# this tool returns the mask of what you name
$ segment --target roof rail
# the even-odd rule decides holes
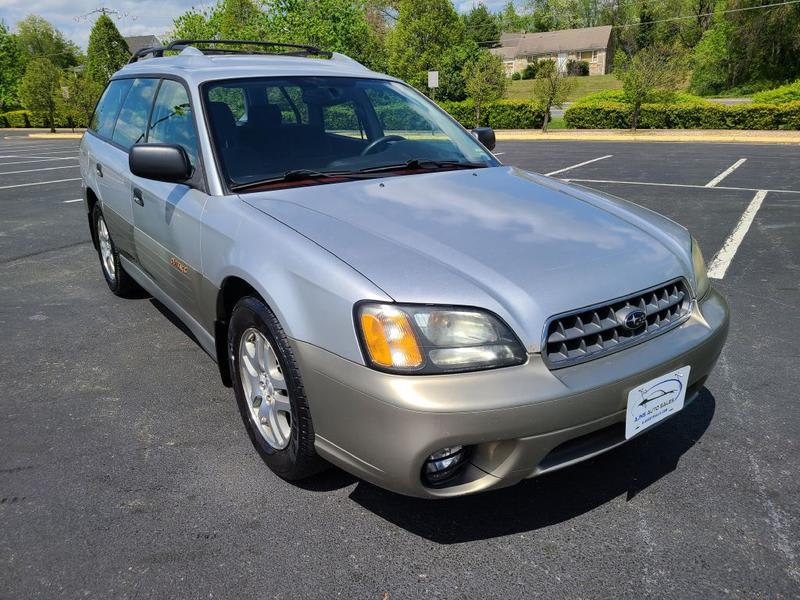
[[[330,58],[334,55],[330,52],[322,50],[314,46],[277,42],[242,40],[176,40],[167,45],[144,48],[136,52],[129,60],[129,64],[137,62],[139,59],[151,54],[155,57],[163,57],[166,51],[178,51],[190,46],[196,48],[201,52],[206,55],[233,54],[274,54],[286,56],[314,56],[324,58]],[[221,45],[256,46],[267,48],[280,48],[287,49],[290,51],[250,51],[237,48],[221,48],[217,47],[203,48],[197,48],[200,44],[217,46]]]

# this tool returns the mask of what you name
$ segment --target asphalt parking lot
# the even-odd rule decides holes
[[[727,346],[701,397],[675,418],[629,444],[583,464],[500,491],[452,501],[432,502],[396,496],[335,470],[296,486],[280,481],[262,464],[246,436],[231,392],[220,384],[214,365],[160,304],[148,299],[121,300],[108,293],[90,240],[80,193],[76,140],[31,140],[20,137],[0,140],[0,383],[0,598],[295,598],[740,597],[798,597],[800,593],[800,343],[800,147],[775,145],[559,142],[504,142],[496,149],[502,161],[627,198],[666,215],[688,227],[699,240],[721,291],[732,305],[732,326]]]

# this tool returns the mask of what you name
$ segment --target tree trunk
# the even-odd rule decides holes
[[[475,127],[477,128],[481,126],[480,122],[481,110],[481,105],[480,101],[475,100],[476,116],[476,123]]]
[[[631,121],[631,128],[634,132],[637,130],[639,118],[641,107],[641,102],[636,102],[633,109]]]
[[[548,126],[550,118],[550,108],[552,107],[548,104],[544,112],[544,117],[542,131],[544,133],[546,133],[548,129]]]
[[[56,133],[55,124],[55,111],[51,110],[49,114],[50,133]]]

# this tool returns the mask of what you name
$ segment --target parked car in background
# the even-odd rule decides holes
[[[252,54],[232,53],[228,42],[183,42],[147,51],[155,57],[130,63],[111,78],[81,145],[80,159],[89,224],[108,287],[122,297],[143,287],[188,326],[202,348],[217,362],[223,383],[233,387],[244,424],[256,449],[274,472],[288,481],[313,475],[330,462],[368,481],[403,494],[438,499],[498,488],[573,464],[619,445],[674,415],[697,396],[723,347],[728,327],[728,305],[709,283],[700,249],[684,227],[634,204],[501,164],[493,154],[494,136],[490,130],[466,131],[437,106],[400,80],[370,71],[349,58],[315,49],[254,43]]]

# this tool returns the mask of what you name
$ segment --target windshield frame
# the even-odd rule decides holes
[[[219,179],[225,193],[237,195],[244,193],[263,191],[270,189],[286,189],[316,185],[333,185],[355,181],[365,178],[332,178],[333,181],[320,178],[313,180],[300,180],[276,186],[265,184],[265,190],[259,190],[255,185],[253,190],[235,188],[242,186],[231,179],[225,166],[220,146],[211,123],[211,112],[208,105],[210,101],[208,90],[215,86],[234,84],[238,82],[268,82],[272,80],[287,81],[309,79],[339,79],[374,82],[385,84],[395,84],[403,87],[406,91],[454,125],[459,135],[464,136],[465,143],[473,145],[481,150],[486,157],[486,164],[482,168],[503,166],[494,153],[481,144],[474,135],[443,109],[429,98],[404,81],[392,78],[323,74],[325,75],[278,75],[238,77],[206,80],[199,85],[199,98],[203,108],[203,119]],[[388,171],[379,175],[386,177],[403,176],[436,172],[428,169],[424,170],[415,169],[406,171]],[[452,170],[443,167],[441,171]],[[450,139],[450,135],[443,132]]]

